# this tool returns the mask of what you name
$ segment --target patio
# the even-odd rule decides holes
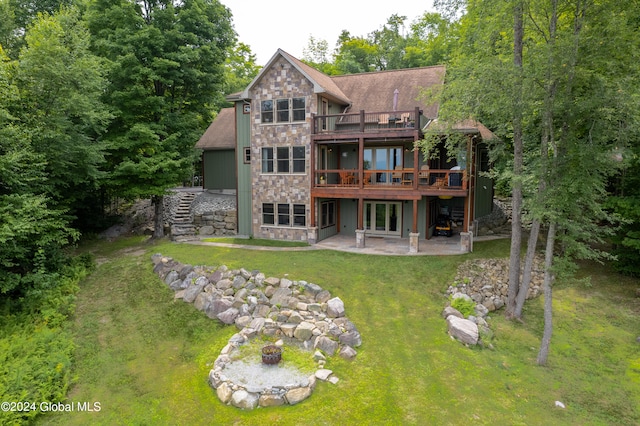
[[[433,237],[429,240],[419,239],[418,253],[409,253],[409,238],[386,238],[369,236],[365,237],[365,248],[357,248],[355,236],[342,235],[338,234],[321,241],[314,245],[313,247],[321,249],[326,249],[365,254],[392,255],[446,255],[465,254],[461,249],[459,234],[455,234],[451,237],[437,236],[439,237]]]

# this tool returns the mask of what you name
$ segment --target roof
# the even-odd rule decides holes
[[[392,111],[394,104],[394,91],[398,89],[398,96],[396,110],[402,111],[413,110],[417,105],[428,118],[437,118],[438,106],[437,102],[427,102],[422,92],[430,88],[438,89],[444,84],[445,66],[434,66],[429,67],[413,68],[336,76],[330,77],[333,81],[349,98],[351,102],[351,111],[365,110],[370,111]]]
[[[350,103],[349,99],[342,91],[332,80],[329,76],[309,66],[281,49],[278,50],[247,87],[240,96],[241,98],[248,99],[250,89],[262,78],[262,74],[267,70],[281,57],[285,59],[289,62],[314,85],[314,93],[323,93],[339,102],[346,104]]]
[[[427,130],[433,132],[442,133],[448,131],[452,131],[462,133],[476,133],[480,134],[483,140],[489,140],[496,139],[496,135],[480,122],[472,119],[467,119],[449,126],[448,124],[441,121],[435,120],[428,124]]]
[[[235,108],[225,108],[221,110],[194,147],[206,150],[227,149],[235,149],[236,143],[235,120]]]

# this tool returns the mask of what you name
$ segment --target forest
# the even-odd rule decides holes
[[[92,270],[93,260],[88,256],[72,257],[69,249],[119,220],[110,207],[115,200],[152,199],[155,209],[154,239],[163,237],[162,216],[163,197],[169,189],[192,179],[199,155],[193,146],[219,110],[226,105],[225,96],[243,88],[260,71],[250,47],[238,41],[230,10],[217,0],[0,0],[0,348],[0,393],[5,399],[62,400],[71,381],[73,341],[64,323],[71,314],[78,282]],[[640,277],[640,5],[637,0],[435,0],[438,13],[425,13],[411,23],[405,16],[391,15],[386,23],[372,23],[369,35],[353,35],[345,28],[331,48],[328,41],[310,37],[303,61],[330,75],[446,64],[446,85],[436,92],[423,94],[441,103],[439,120],[450,124],[473,116],[499,136],[490,148],[497,193],[512,197],[514,208],[507,317],[521,318],[531,256],[541,245],[546,255],[545,295],[550,313],[554,279],[574,273],[576,261],[611,262],[621,274]],[[426,155],[437,140],[427,138],[419,145]],[[446,140],[453,153],[459,141],[453,134]],[[29,358],[38,360],[21,369],[12,368]],[[29,377],[37,377],[42,386],[26,386]],[[537,362],[545,365],[546,355],[541,349]],[[532,225],[524,234],[521,219]]]

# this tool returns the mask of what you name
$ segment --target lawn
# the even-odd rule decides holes
[[[90,245],[83,248],[94,252],[99,264],[95,272],[81,283],[73,329],[76,340],[75,382],[66,402],[99,402],[100,411],[49,414],[38,419],[40,424],[205,425],[289,425],[434,424],[583,425],[640,424],[640,344],[635,341],[640,331],[640,299],[634,296],[639,281],[621,277],[599,265],[584,266],[579,274],[592,277],[590,286],[580,282],[558,283],[554,293],[555,325],[548,368],[534,365],[542,329],[542,298],[527,303],[524,324],[508,322],[497,312],[489,322],[495,332],[492,350],[465,347],[449,338],[441,313],[446,300],[444,293],[461,261],[475,257],[506,257],[509,248],[506,240],[473,244],[476,253],[462,256],[423,256],[383,257],[329,251],[273,252],[161,242],[150,245],[138,238]],[[247,412],[222,404],[206,381],[213,361],[236,329],[220,325],[186,303],[173,300],[172,292],[152,273],[151,254],[158,252],[186,263],[256,269],[273,276],[316,282],[344,301],[348,317],[356,324],[364,339],[356,360],[349,362],[334,356],[326,365],[341,379],[336,385],[320,382],[310,398],[295,406],[263,408]],[[555,400],[565,403],[566,409],[554,408]]]

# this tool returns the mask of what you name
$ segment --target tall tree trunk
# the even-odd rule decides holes
[[[537,365],[546,365],[548,357],[553,328],[552,321],[552,288],[555,276],[551,269],[553,265],[553,260],[556,230],[556,225],[553,221],[549,226],[547,238],[545,257],[545,272],[543,288],[544,288],[544,330],[540,349],[537,358]]]
[[[522,319],[522,313],[528,292],[532,277],[532,271],[535,258],[538,237],[540,229],[540,220],[536,218],[533,220],[529,236],[527,250],[524,263],[522,277],[516,299],[516,305],[514,313],[514,317],[518,319]]]
[[[152,196],[152,202],[154,205],[154,229],[152,237],[155,239],[164,237],[164,203],[163,196]]]
[[[552,10],[549,23],[548,50],[546,76],[544,96],[544,107],[542,124],[542,133],[540,147],[540,171],[535,208],[539,209],[544,203],[547,182],[549,145],[554,139],[553,121],[554,117],[553,111],[557,85],[553,76],[553,69],[555,58],[555,43],[557,35],[558,5],[558,0],[551,0]],[[535,212],[531,227],[520,286],[516,300],[515,317],[521,319],[524,305],[532,277],[532,271],[537,243],[543,212]]]
[[[522,236],[522,228],[521,217],[523,197],[522,186],[523,160],[523,137],[522,114],[522,91],[523,41],[523,1],[517,0],[514,9],[514,75],[513,128],[514,159],[513,166],[512,199],[512,230],[509,269],[509,281],[505,314],[507,318],[514,318],[520,279],[520,260]]]

